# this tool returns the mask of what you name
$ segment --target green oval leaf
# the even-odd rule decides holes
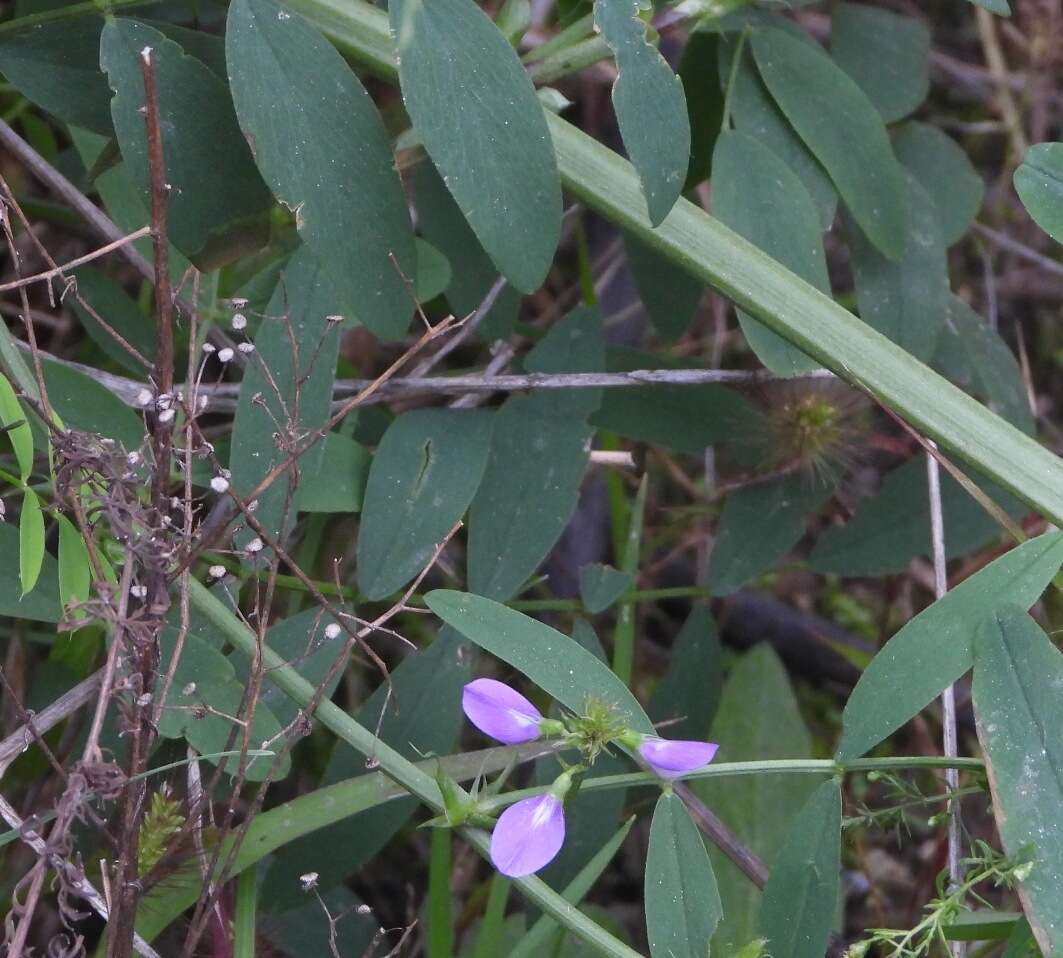
[[[45,384],[51,405],[66,427],[101,435],[118,441],[128,450],[137,449],[143,441],[145,429],[142,419],[100,382],[76,369],[53,360],[42,359]]]
[[[651,823],[645,873],[645,901],[647,934],[652,958],[704,958],[708,953],[709,942],[722,916],[722,907],[711,864],[702,838],[683,802],[670,791],[658,798]]]
[[[624,233],[624,245],[630,270],[640,298],[657,332],[666,340],[676,340],[685,333],[696,313],[705,289],[698,281],[650,246],[628,233]]]
[[[830,290],[819,220],[811,199],[798,176],[759,140],[739,132],[724,132],[718,138],[713,159],[713,212],[720,220],[821,291],[829,295]],[[738,315],[743,331],[757,357],[772,371],[780,375],[792,375],[820,367],[819,363],[782,339],[751,316],[739,310]]]
[[[1060,809],[1063,805],[1063,743],[1058,732],[1063,724],[1063,655],[1022,607],[1008,605],[981,625],[976,637],[973,694],[979,739],[984,749],[997,824],[1006,851],[1013,856],[1032,851],[1032,869],[1020,886],[1020,898],[1034,934],[1045,955],[1058,955],[1063,947],[1063,897],[1058,893],[1063,882],[1063,842],[1059,841]]]
[[[370,468],[357,547],[358,584],[369,599],[378,600],[403,587],[423,569],[433,552],[468,508],[482,477],[490,449],[494,414],[488,410],[424,409],[407,412],[395,419],[384,435]]]
[[[724,654],[716,624],[705,605],[695,605],[675,639],[671,649],[668,670],[655,689],[647,710],[654,722],[669,721],[668,734],[675,739],[702,740],[707,738],[720,701],[722,687]]]
[[[0,524],[0,615],[9,616],[24,620],[54,623],[60,619],[62,610],[59,601],[57,569],[53,558],[45,551],[42,566],[35,589],[28,595],[23,595],[20,573],[20,530],[8,521]]]
[[[1035,222],[1056,241],[1063,243],[1063,143],[1041,143],[1029,147],[1022,163],[1014,172],[1014,184],[1020,199]]]
[[[477,237],[500,271],[519,290],[530,293],[542,285],[560,237],[561,195],[557,164],[544,116],[531,81],[510,44],[473,0],[391,0],[388,10],[398,57],[401,88],[406,107],[428,153]]]
[[[831,35],[831,53],[834,60],[856,83],[872,102],[886,123],[894,122],[914,112],[926,98],[929,88],[929,66],[930,34],[925,25],[915,18],[896,14],[891,11],[858,3],[840,3],[833,12]]]
[[[511,665],[569,709],[582,715],[590,701],[600,700],[613,707],[617,717],[639,732],[653,733],[653,725],[630,691],[603,662],[572,639],[542,623],[492,600],[480,596],[449,590],[436,590],[425,596],[428,607],[445,622],[480,647]]]
[[[861,756],[909,720],[972,666],[974,634],[980,622],[1005,605],[1031,606],[1063,564],[1063,533],[1046,533],[1017,547],[966,580],[914,618],[888,641],[864,672],[846,703],[843,715],[843,732],[836,755],[840,762]]]
[[[33,436],[24,412],[12,386],[7,377],[0,373],[0,425],[5,426],[5,433],[12,446],[19,469],[20,477],[24,483],[32,473],[34,449]]]
[[[249,141],[257,166],[276,197],[295,213],[300,236],[321,262],[337,296],[338,312],[348,313],[381,337],[396,339],[406,331],[413,304],[403,278],[415,276],[415,251],[405,200],[384,126],[369,95],[337,51],[304,19],[269,0],[234,0],[229,9],[225,43],[232,95],[240,125]]]
[[[166,120],[161,124],[166,179],[169,184],[167,225],[170,241],[189,257],[207,266],[221,254],[232,257],[232,248],[256,248],[266,236],[265,214],[273,200],[254,165],[248,146],[238,126],[226,85],[210,69],[156,29],[132,20],[111,19],[101,35],[100,62],[115,93],[111,106],[114,129],[126,168],[147,204],[151,192],[143,107],[145,102],[141,51],[151,47],[161,112]],[[257,238],[248,220],[261,213]]]
[[[751,38],[758,68],[771,94],[802,139],[827,170],[847,206],[862,229],[883,254],[896,260],[904,254],[908,238],[908,204],[902,169],[894,157],[883,123],[871,102],[859,87],[821,50],[776,28],[756,29]]]
[[[631,585],[634,578],[631,574],[602,563],[591,563],[581,567],[579,575],[581,600],[588,613],[596,614],[608,609]]]
[[[144,374],[144,367],[96,320],[98,315],[143,356],[150,361],[154,361],[156,346],[155,324],[153,318],[148,317],[118,283],[92,266],[84,266],[73,272],[77,282],[78,297],[68,297],[67,302],[73,309],[85,331],[101,350],[138,378]],[[92,311],[83,306],[81,300],[85,301]]]
[[[661,54],[646,38],[647,24],[639,17],[640,7],[637,0],[594,0],[594,20],[596,29],[614,53],[618,73],[612,89],[612,102],[626,151],[639,176],[651,224],[656,227],[668,214],[680,195],[686,177],[690,157],[691,135],[683,85]]]
[[[793,821],[786,841],[772,865],[770,877],[764,889],[759,919],[760,930],[767,942],[767,953],[780,958],[823,958],[837,912],[840,877],[841,795],[838,782],[831,780],[820,785]]]
[[[45,552],[45,527],[43,514],[38,496],[31,488],[25,488],[23,496],[19,527],[19,575],[23,598],[34,589],[40,574]]]
[[[57,515],[59,533],[58,544],[58,564],[59,594],[62,607],[66,610],[70,601],[83,602],[88,599],[91,586],[91,570],[88,549],[79,531],[66,516]]]

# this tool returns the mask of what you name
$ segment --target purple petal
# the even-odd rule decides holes
[[[536,740],[540,734],[539,724],[544,718],[537,708],[520,693],[503,683],[482,677],[469,683],[463,689],[463,709],[470,722],[486,734],[506,744],[519,744]]]
[[[700,768],[712,761],[718,749],[718,744],[697,741],[671,740],[656,738],[647,738],[638,747],[638,752],[657,774],[665,778],[672,778]]]
[[[509,877],[521,877],[534,873],[550,862],[560,850],[565,838],[565,826],[562,801],[549,793],[518,802],[506,809],[499,818],[492,835],[490,849],[491,859],[498,871]]]

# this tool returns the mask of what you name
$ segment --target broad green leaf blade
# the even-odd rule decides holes
[[[1000,958],[1041,958],[1041,953],[1035,938],[1027,920],[1023,917],[1016,925],[1007,940]]]
[[[612,90],[612,102],[626,151],[639,176],[651,224],[656,226],[666,217],[680,195],[687,173],[690,155],[691,135],[682,83],[657,49],[646,39],[646,23],[640,18],[638,0],[594,0],[594,26],[614,53],[618,75]]]
[[[739,132],[724,132],[718,138],[713,159],[713,213],[724,223],[827,295],[830,289],[818,215],[811,199],[798,176],[759,140]],[[791,375],[817,368],[820,364],[740,310],[739,321],[753,351],[770,370],[780,375]]]
[[[699,741],[707,739],[720,699],[723,681],[723,652],[716,624],[706,606],[696,605],[675,638],[671,651],[668,670],[655,690],[647,710],[654,722],[670,721],[667,734],[673,738]]]
[[[707,29],[695,29],[690,34],[680,59],[677,72],[683,86],[690,129],[690,154],[685,189],[689,189],[709,178],[715,142],[722,128],[724,99],[719,77],[719,36]]]
[[[985,941],[1010,939],[1019,925],[1022,932],[1029,936],[1030,932],[1022,912],[983,909],[961,912],[953,921],[942,926],[942,932],[946,939],[953,941]]]
[[[1063,722],[1063,655],[1022,607],[1007,606],[981,624],[975,642],[973,694],[979,739],[984,749],[998,828],[1006,851],[1013,856],[1029,851],[1033,865],[1028,877],[1020,883],[1019,893],[1027,918],[1044,955],[1059,955],[1063,949],[1063,897],[1058,893],[1063,882],[1063,842],[1059,841],[1060,810],[1063,805],[1063,743],[1058,732]]]
[[[475,595],[448,590],[436,590],[425,596],[428,607],[445,622],[481,648],[508,663],[570,710],[582,715],[590,701],[599,700],[611,705],[617,717],[638,732],[652,733],[653,726],[634,696],[605,664],[570,638],[542,623],[492,600]]]
[[[770,95],[754,63],[750,45],[746,43],[732,84],[731,103],[731,118],[737,131],[753,137],[773,152],[801,181],[814,203],[822,230],[828,229],[834,220],[837,207],[837,192],[827,173],[797,134]],[[724,89],[730,83],[736,42],[734,38],[721,37],[720,82]]]
[[[984,193],[984,182],[965,152],[955,141],[934,126],[913,121],[903,125],[893,139],[893,147],[898,160],[919,182],[937,213],[945,243],[948,247],[961,239],[973,223],[981,206]]]
[[[369,600],[379,600],[406,585],[424,568],[435,550],[468,507],[482,478],[490,449],[494,414],[488,410],[424,409],[405,412],[392,423],[379,446],[369,472],[357,548],[358,584]]]
[[[1016,358],[998,332],[992,328],[962,300],[950,295],[946,321],[935,358],[935,364],[985,402],[988,407],[1028,435],[1035,436],[1036,423],[1030,406],[1022,371]]]
[[[805,533],[808,515],[819,509],[832,493],[834,485],[800,471],[782,478],[754,483],[729,494],[725,502],[711,554],[706,586],[718,597],[730,594],[770,568],[793,548]]]
[[[87,334],[107,355],[137,377],[144,375],[144,367],[98,323],[96,316],[100,317],[143,356],[150,361],[154,360],[156,347],[155,323],[153,319],[145,315],[119,284],[92,266],[84,266],[74,272],[79,296],[91,307],[92,313],[73,295],[67,298]]]
[[[931,556],[930,507],[925,456],[920,455],[889,473],[878,492],[859,502],[854,516],[845,525],[828,527],[821,535],[810,557],[810,565],[817,572],[847,576],[882,576],[904,571],[915,556]],[[943,468],[940,476],[947,559],[964,555],[999,537],[1000,529],[982,506]],[[992,484],[980,483],[981,487],[1015,519],[1025,512],[1024,505]]]
[[[66,516],[57,515],[59,536],[58,541],[58,573],[60,602],[65,612],[71,602],[79,603],[88,600],[91,584],[91,571],[88,550],[79,531]]]
[[[268,233],[264,215],[273,201],[253,163],[247,141],[241,133],[225,83],[196,58],[186,55],[180,46],[155,29],[132,20],[111,19],[101,35],[100,62],[116,95],[111,101],[112,119],[125,166],[147,204],[151,190],[144,117],[144,91],[141,51],[151,47],[160,107],[166,121],[161,124],[166,177],[170,185],[167,224],[170,241],[200,265],[260,246]],[[262,213],[256,234],[250,219]]]
[[[461,709],[461,690],[470,677],[471,656],[469,649],[451,630],[446,630],[424,651],[408,656],[358,710],[357,720],[368,728],[379,729],[379,737],[412,761],[428,754],[446,754],[454,745],[464,721]],[[329,888],[357,870],[385,846],[416,810],[417,801],[407,798],[376,807],[374,803],[351,806],[344,820],[288,846],[277,856],[268,873],[265,889],[277,904],[290,906],[300,899],[299,876],[311,870],[318,872],[322,887]],[[366,759],[341,741],[334,746],[320,784],[326,791],[355,776],[365,776]]]
[[[879,652],[862,675],[847,702],[843,715],[843,734],[835,756],[840,762],[860,756],[891,734],[930,703],[941,691],[972,667],[974,634],[979,623],[1005,605],[1032,606],[1063,563],[1063,532],[1046,533],[1015,548],[957,586],[905,625]]]
[[[23,596],[20,575],[20,530],[10,522],[0,523],[0,615],[31,621],[54,623],[61,618],[61,608],[59,600],[57,567],[53,558],[45,552],[35,588],[30,594]]]
[[[22,596],[24,597],[34,589],[41,571],[45,552],[45,527],[43,514],[38,496],[33,490],[27,487],[24,491],[19,522],[19,574]]]
[[[302,475],[295,502],[299,511],[323,513],[356,513],[361,511],[366,482],[371,462],[369,450],[359,443],[340,433],[329,433],[324,442],[324,448],[318,468]]]
[[[945,244],[935,208],[921,185],[910,175],[904,173],[910,213],[908,243],[901,258],[886,258],[849,216],[845,217],[859,312],[863,320],[920,360],[929,361],[944,323],[950,295]]]
[[[452,278],[452,273],[449,261],[437,248],[427,241],[417,237],[415,241],[417,264],[415,283],[415,292],[418,302],[426,303],[440,295],[448,288]]]
[[[759,920],[760,931],[766,940],[768,953],[779,958],[821,958],[826,952],[832,926],[837,911],[840,878],[841,796],[839,782],[831,780],[820,785],[793,821],[788,838],[772,865],[770,877],[764,889]]]
[[[505,601],[514,595],[533,573],[558,540],[575,509],[593,431],[586,421],[600,401],[600,389],[546,390],[534,394],[511,396],[497,413],[488,463],[469,512],[468,583],[471,591]],[[604,361],[600,314],[594,309],[579,308],[555,326],[525,358],[528,372],[568,372],[601,370]]]
[[[413,305],[403,278],[415,275],[414,245],[405,200],[383,123],[364,87],[333,47],[305,20],[269,0],[234,0],[229,9],[225,44],[232,94],[241,128],[252,144],[255,162],[277,199],[295,212],[301,237],[320,262],[338,297],[331,310],[356,318],[380,337],[396,339],[406,330]]]
[[[658,798],[651,823],[645,875],[645,903],[648,940],[652,958],[705,958],[709,952],[709,943],[722,916],[722,908],[714,874],[702,837],[681,800],[670,791]]]
[[[233,427],[230,463],[233,489],[246,498],[274,468],[286,462],[298,444],[294,437],[303,437],[323,427],[328,418],[338,352],[340,325],[332,314],[336,298],[325,267],[307,247],[300,247],[290,260],[255,337],[255,350],[247,355]],[[258,496],[256,518],[271,535],[284,534],[294,520],[293,510],[285,504],[296,475],[287,471]],[[322,462],[324,444],[319,442],[299,458],[298,471],[315,472]],[[255,536],[250,530],[237,541],[244,542]]]
[[[630,269],[641,300],[655,328],[662,337],[668,340],[676,340],[685,333],[696,312],[704,292],[704,287],[695,279],[641,241],[625,233],[624,244]]]
[[[426,159],[415,172],[414,183],[419,227],[424,236],[447,256],[452,266],[451,280],[445,291],[447,300],[455,314],[460,317],[474,313],[499,276],[499,271],[485,251],[431,162]],[[487,339],[503,338],[511,333],[520,304],[520,294],[507,283],[481,323],[479,331]]]
[[[1020,199],[1035,222],[1057,242],[1063,243],[1063,143],[1039,143],[1028,148],[1022,164],[1014,172],[1014,184]]]
[[[858,3],[844,2],[835,7],[832,19],[831,52],[833,59],[856,83],[872,102],[887,124],[913,113],[925,100],[929,89],[929,67],[930,33],[922,22],[912,17],[899,15],[891,11]]]
[[[6,376],[0,373],[0,425],[6,427],[5,434],[11,444],[19,469],[20,477],[24,483],[32,473],[34,449],[33,436],[24,412],[12,386]]]
[[[631,586],[633,579],[630,574],[604,564],[592,563],[582,567],[579,574],[581,600],[588,613],[597,614],[607,609]]]
[[[510,282],[522,292],[532,292],[541,285],[550,266],[560,234],[561,194],[557,166],[543,115],[531,81],[510,44],[473,0],[395,0],[387,7],[399,62],[399,77],[406,108],[426,150],[487,253]]]
[[[895,159],[882,120],[865,94],[825,53],[777,28],[757,29],[752,36],[752,45],[759,70],[770,92],[795,129],[829,173],[844,202],[866,235],[884,255],[897,260],[904,254],[908,239],[908,202],[902,170]]]
[[[110,92],[99,62],[100,36],[104,20],[96,14],[34,25],[23,30],[10,30],[0,34],[0,73],[31,101],[58,119],[86,128],[105,136],[112,136]]]
[[[97,380],[74,368],[45,358],[42,362],[45,383],[51,405],[66,427],[98,434],[119,441],[126,450],[138,449],[144,439],[145,427],[140,417]]]
[[[761,643],[739,658],[725,684],[717,714],[708,737],[721,745],[720,759],[731,761],[812,757],[812,741],[800,713],[786,670],[770,645]],[[815,777],[772,774],[691,782],[692,790],[763,860],[773,862],[790,832],[790,824],[818,783]],[[758,935],[757,919],[760,909],[761,893],[733,863],[714,847],[709,848],[725,913],[713,942],[713,954],[731,956]]]

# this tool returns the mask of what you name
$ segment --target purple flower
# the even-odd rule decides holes
[[[518,692],[505,684],[488,678],[479,678],[465,685],[463,692],[463,709],[469,721],[488,736],[510,745],[525,743],[539,738],[544,717],[530,701]]]
[[[534,873],[550,862],[560,850],[565,838],[565,825],[562,799],[555,794],[548,793],[520,801],[507,808],[500,816],[491,837],[490,852],[492,861],[500,873],[512,878],[522,877]]]
[[[637,751],[658,776],[668,779],[674,778],[700,768],[710,763],[718,750],[718,744],[698,741],[670,740],[646,736],[637,747]]]

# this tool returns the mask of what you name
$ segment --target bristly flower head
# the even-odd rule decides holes
[[[499,818],[491,837],[490,854],[493,863],[500,873],[512,878],[527,876],[543,868],[557,855],[565,840],[564,798],[572,783],[572,773],[564,772],[554,783],[549,792],[516,803],[505,810]]]
[[[520,744],[536,740],[547,732],[556,733],[560,728],[560,723],[545,719],[538,709],[526,698],[514,689],[493,679],[481,678],[468,683],[464,688],[462,702],[464,712],[470,722],[487,735],[509,745]]]

